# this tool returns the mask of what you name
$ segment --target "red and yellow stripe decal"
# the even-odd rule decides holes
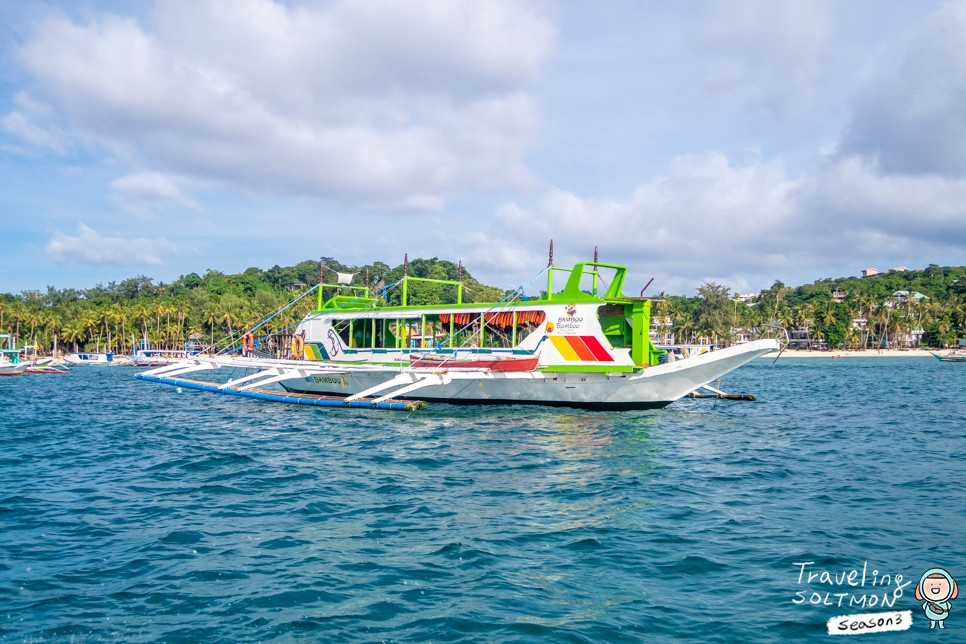
[[[573,336],[553,335],[548,337],[553,345],[565,360],[570,361],[601,362],[613,362],[614,359],[595,336]]]

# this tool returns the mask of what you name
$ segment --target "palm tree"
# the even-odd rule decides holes
[[[71,343],[74,351],[76,353],[79,349],[78,343],[86,338],[86,328],[81,319],[75,317],[67,322],[62,329],[63,339],[67,342]]]

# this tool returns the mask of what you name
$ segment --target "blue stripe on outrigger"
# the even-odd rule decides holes
[[[328,397],[320,395],[270,391],[250,389],[246,390],[231,388],[221,389],[217,384],[198,381],[153,376],[142,373],[137,373],[134,378],[142,380],[220,394],[238,396],[290,404],[342,408],[348,407],[402,411],[413,411],[426,405],[423,401],[385,401],[377,403],[364,400],[347,401],[338,397]]]

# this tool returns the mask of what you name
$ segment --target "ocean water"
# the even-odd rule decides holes
[[[80,367],[67,376],[28,375],[0,380],[0,641],[423,641],[458,642],[825,641],[830,617],[910,609],[910,630],[861,638],[906,641],[966,640],[966,594],[954,601],[946,632],[932,631],[913,593],[922,572],[941,566],[966,583],[966,407],[963,402],[966,366],[927,359],[756,360],[725,378],[722,389],[757,395],[758,402],[683,400],[662,411],[606,413],[527,407],[430,407],[415,413],[309,409],[188,391],[134,380],[132,369]]]

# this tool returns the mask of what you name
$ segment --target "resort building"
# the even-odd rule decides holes
[[[931,298],[919,292],[912,292],[904,290],[894,291],[892,299],[886,302],[886,306],[892,306],[894,302],[901,304],[911,301],[914,303],[920,303]]]
[[[809,329],[789,329],[789,338],[788,349],[797,350],[830,350],[827,342],[823,339],[810,337]]]

